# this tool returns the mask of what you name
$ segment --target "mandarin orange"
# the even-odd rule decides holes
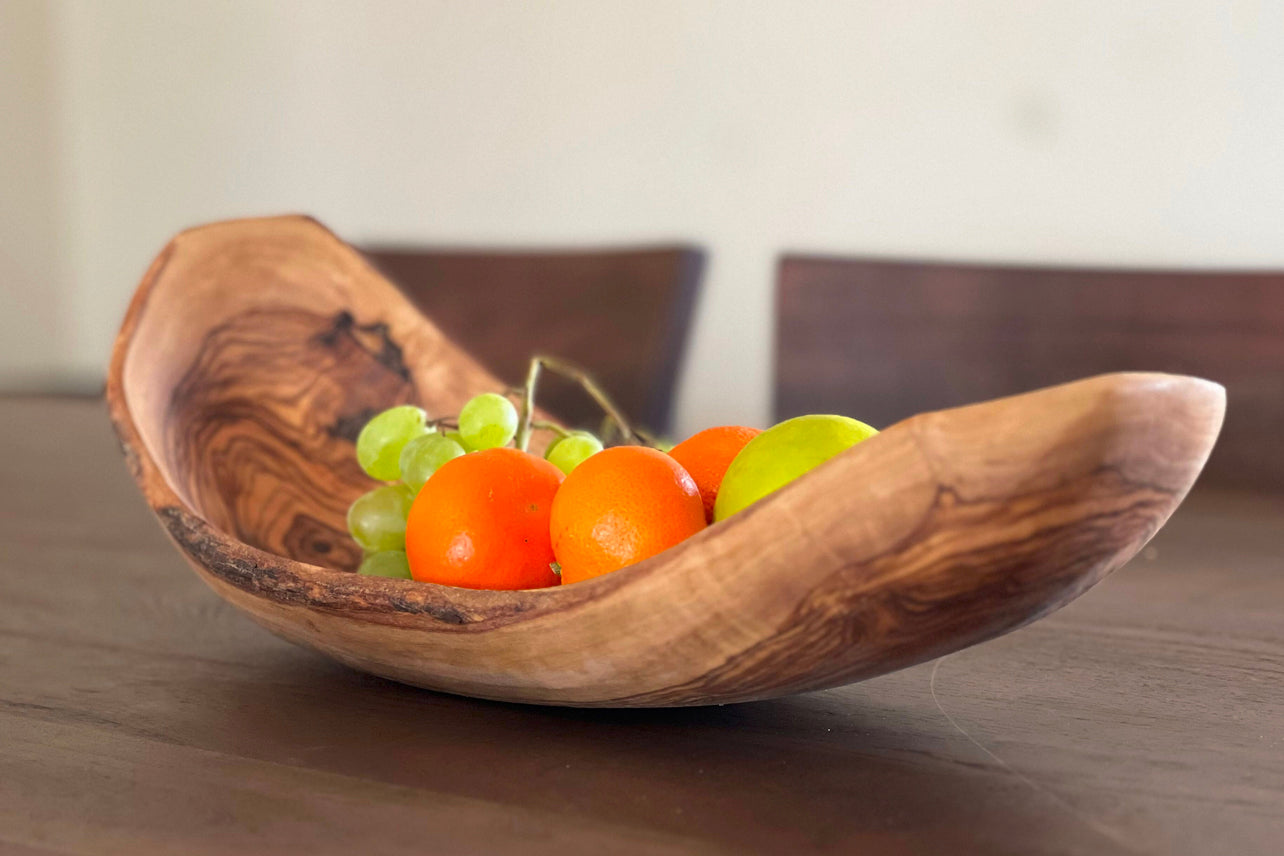
[[[730,463],[749,441],[762,432],[758,429],[741,426],[717,426],[701,431],[674,447],[669,453],[694,479],[701,495],[707,522],[712,523],[714,518],[714,506],[718,490]]]
[[[553,549],[560,566],[563,584],[581,581],[623,568],[664,551],[705,527],[706,519],[700,493],[692,477],[671,457],[650,447],[622,446],[607,449],[586,459],[567,476],[553,502],[551,525]]]
[[[414,580],[477,589],[526,589],[557,585],[560,579],[550,566],[554,559],[550,536],[550,517],[553,500],[563,477],[561,471],[545,460],[512,448],[499,447],[454,458],[435,471],[418,493],[407,517],[406,553]]]

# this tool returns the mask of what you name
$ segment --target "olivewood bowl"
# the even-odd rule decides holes
[[[215,591],[275,633],[362,670],[423,687],[491,699],[577,706],[680,706],[751,700],[845,684],[928,660],[1012,630],[1065,604],[1129,559],[1157,531],[1188,491],[1213,446],[1224,412],[1224,389],[1210,381],[1156,374],[1114,374],[906,420],[855,447],[740,514],[641,564],[591,581],[542,591],[478,591],[355,575],[358,553],[345,532],[345,508],[371,484],[355,464],[352,440],[368,415],[394,403],[417,402],[433,414],[454,413],[474,393],[503,386],[423,317],[355,251],[310,218],[286,217],[218,223],[181,233],[165,248],[142,279],[116,343],[106,389],[110,411],[132,473],[157,516],[197,573]]]

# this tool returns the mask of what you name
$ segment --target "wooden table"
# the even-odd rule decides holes
[[[226,606],[191,574],[153,521],[125,471],[99,401],[0,399],[0,760],[0,853],[584,853],[1174,853],[1279,854],[1284,847],[1284,497],[1196,492],[1144,555],[1065,610],[999,640],[899,673],[841,689],[764,703],[670,711],[576,711],[488,703],[419,691],[348,670],[272,637]]]

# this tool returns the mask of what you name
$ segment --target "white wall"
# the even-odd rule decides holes
[[[57,369],[98,375],[126,300],[148,260],[177,228],[212,218],[293,210],[313,212],[348,239],[559,246],[685,238],[706,244],[713,256],[679,403],[680,428],[727,420],[765,422],[768,410],[773,266],[781,249],[1005,260],[1180,265],[1284,266],[1284,7],[1268,2],[1032,2],[555,2],[248,2],[68,2],[54,6],[61,107],[59,173],[66,177],[63,251],[71,266],[66,336],[53,359]],[[10,373],[21,357],[4,337],[0,363]]]
[[[69,241],[63,168],[66,160],[59,148],[62,140],[59,72],[54,51],[56,23],[52,5],[33,0],[0,0],[0,388],[37,389],[61,388],[72,382],[68,306],[71,269],[65,254]]]

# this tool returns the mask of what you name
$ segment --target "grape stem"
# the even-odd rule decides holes
[[[522,392],[522,403],[517,434],[515,439],[517,448],[523,451],[527,451],[532,427],[545,427],[533,423],[536,387],[542,370],[547,369],[578,383],[616,425],[625,441],[645,441],[610,398],[588,373],[579,367],[561,359],[544,355],[535,355],[530,361],[525,386]]]
[[[640,439],[646,444],[653,447],[661,448],[661,441],[657,436],[639,427],[635,427],[633,430],[634,435]]]
[[[557,423],[549,421],[533,420],[530,427],[535,430],[547,430],[552,432],[557,435],[559,439],[564,439],[572,435],[572,432]]]

